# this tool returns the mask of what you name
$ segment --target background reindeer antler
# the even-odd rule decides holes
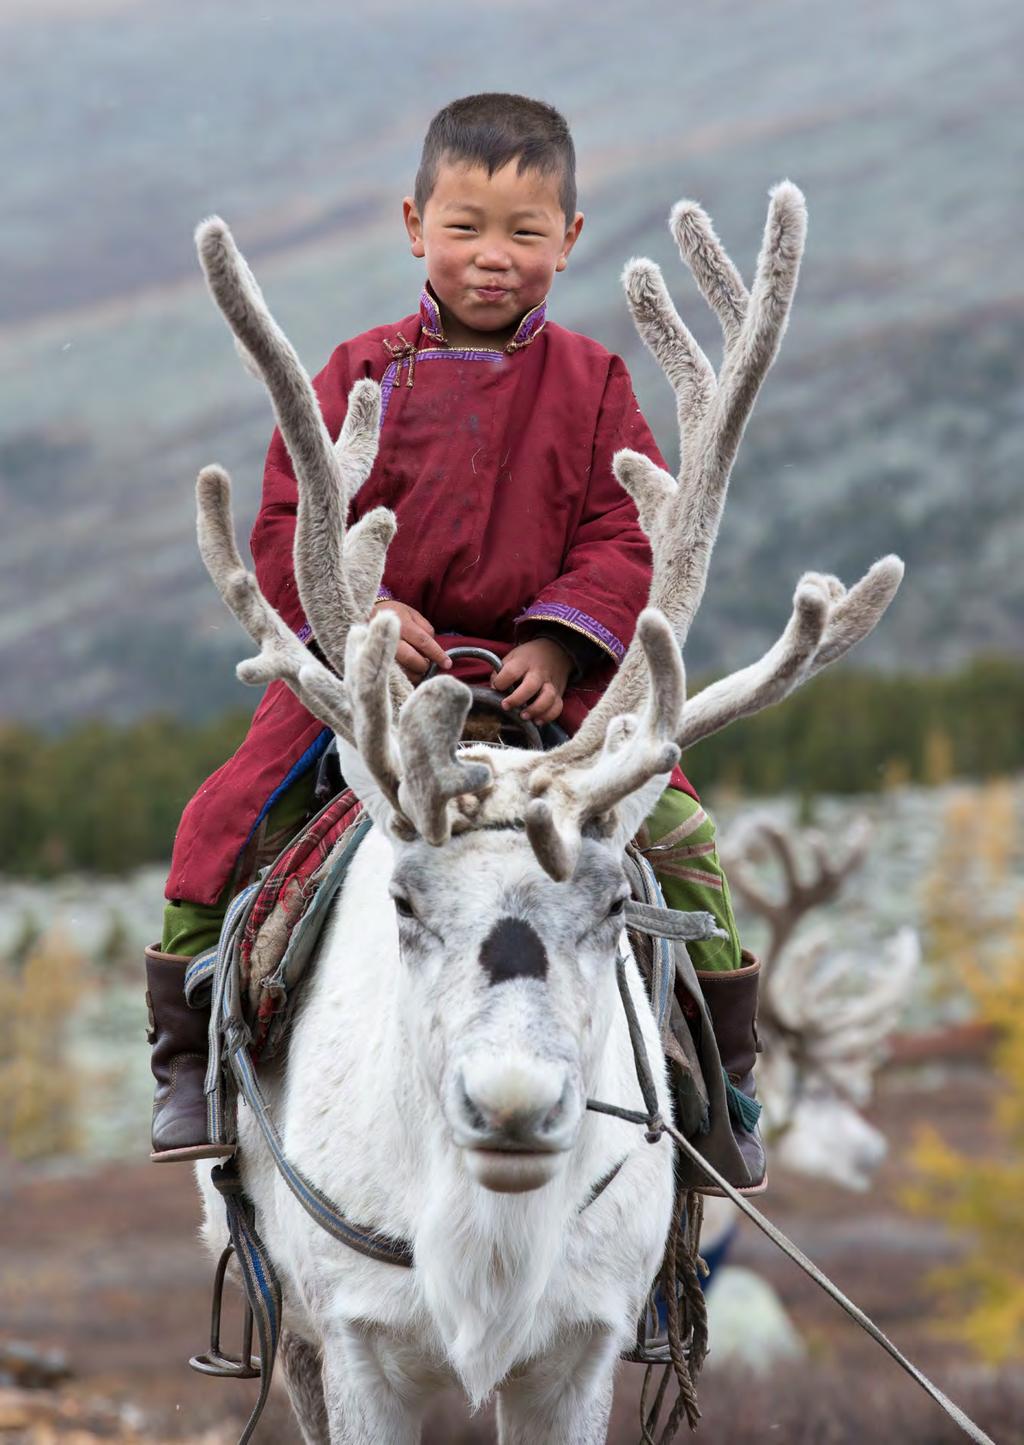
[[[916,932],[903,927],[878,950],[837,950],[826,933],[818,932],[800,942],[793,940],[797,927],[814,909],[834,900],[865,860],[871,831],[866,819],[856,820],[839,840],[831,843],[818,830],[804,830],[800,850],[792,835],[760,816],[745,821],[729,835],[722,850],[735,896],[768,924],[758,1016],[765,1047],[758,1073],[773,1130],[790,1123],[787,1111],[797,1102],[779,1082],[799,1074],[802,1092],[820,1093],[822,1088],[858,1105],[870,1097],[872,1077],[885,1040],[897,1025],[920,957]],[[754,867],[770,858],[781,886],[774,893],[754,874]],[[798,855],[809,854],[810,868]]]
[[[729,838],[729,878],[732,891],[769,926],[769,939],[761,960],[765,977],[805,914],[837,897],[847,879],[863,862],[871,835],[866,819],[857,819],[838,843],[830,841],[818,830],[805,830],[804,841],[811,856],[812,871],[808,873],[801,865],[792,835],[764,816],[747,819]],[[776,858],[783,889],[773,897],[755,876],[751,866],[769,856]]]

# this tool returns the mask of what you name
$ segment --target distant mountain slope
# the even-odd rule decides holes
[[[201,463],[220,460],[236,474],[240,530],[252,519],[271,415],[259,388],[240,372],[222,324],[199,285],[190,231],[212,209],[227,215],[259,274],[275,312],[314,370],[338,338],[413,308],[420,273],[403,248],[396,203],[410,183],[425,118],[446,98],[472,88],[520,88],[560,103],[576,129],[587,227],[569,272],[555,290],[554,315],[623,352],[666,450],[675,435],[670,395],[633,336],[616,278],[626,256],[641,250],[660,259],[684,315],[713,350],[713,327],[670,246],[663,219],[677,194],[697,195],[748,275],[757,246],[768,184],[788,173],[807,190],[812,224],[793,324],[744,442],[706,602],[687,657],[694,670],[742,664],[773,636],[802,569],[828,567],[850,579],[883,550],[901,550],[910,566],[903,594],[863,658],[887,666],[940,667],[980,650],[1022,651],[1024,523],[1017,498],[1024,441],[1024,292],[1019,277],[1021,123],[1016,62],[1024,35],[1021,9],[1001,0],[898,0],[883,7],[826,7],[805,0],[692,7],[654,0],[630,18],[614,3],[477,7],[453,2],[418,10],[390,1],[358,13],[321,0],[295,7],[273,0],[245,12],[223,0],[197,10],[159,4],[80,6],[56,20],[18,10],[0,24],[8,64],[0,104],[0,157],[8,196],[0,239],[0,448],[0,712],[52,722],[94,711],[126,716],[158,706],[209,712],[244,694],[231,671],[244,646],[194,553],[192,479]]]

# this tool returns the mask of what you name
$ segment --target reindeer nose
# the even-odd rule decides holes
[[[547,974],[548,961],[545,947],[540,937],[529,923],[514,917],[503,917],[495,924],[481,946],[480,963],[493,986],[518,978],[545,979]]]
[[[457,1143],[466,1148],[517,1151],[560,1151],[570,1145],[579,1119],[571,1079],[565,1066],[537,1059],[496,1061],[491,1055],[467,1059],[455,1082],[456,1107],[454,1123]]]

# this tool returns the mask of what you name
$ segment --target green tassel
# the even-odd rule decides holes
[[[744,1094],[732,1081],[723,1069],[727,1105],[730,1118],[737,1127],[752,1133],[757,1125],[761,1112],[760,1103]]]

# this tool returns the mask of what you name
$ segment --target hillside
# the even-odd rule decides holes
[[[403,247],[396,206],[411,180],[425,118],[449,96],[475,88],[521,88],[559,103],[576,130],[586,228],[569,272],[555,291],[554,315],[628,356],[641,401],[668,451],[675,431],[669,392],[633,336],[616,280],[623,261],[638,250],[658,257],[693,328],[713,347],[713,330],[672,252],[663,219],[679,193],[698,196],[747,273],[757,248],[767,185],[787,173],[807,191],[812,225],[794,321],[745,441],[707,597],[687,658],[696,671],[742,664],[774,634],[805,566],[856,574],[884,549],[901,550],[910,567],[903,595],[862,659],[882,666],[946,667],[980,651],[1022,651],[1024,520],[1016,498],[1024,436],[1024,295],[1016,265],[1023,128],[1017,91],[1024,16],[1006,0],[895,0],[886,6],[828,7],[801,0],[702,7],[652,0],[628,26],[620,5],[569,0],[556,11],[534,0],[479,11],[463,2],[412,8],[387,0],[364,12],[318,0],[295,7],[273,0],[245,12],[222,0],[195,9],[163,1],[7,7],[0,30],[8,65],[0,105],[0,153],[6,191],[0,298],[0,668],[3,715],[53,722],[93,712],[125,717],[157,707],[206,713],[247,697],[230,673],[243,645],[199,565],[193,540],[192,477],[203,462],[219,460],[235,473],[240,531],[252,520],[271,413],[258,387],[243,374],[198,279],[190,232],[209,211],[224,213],[256,268],[275,312],[313,370],[339,337],[413,308],[420,272]]]

